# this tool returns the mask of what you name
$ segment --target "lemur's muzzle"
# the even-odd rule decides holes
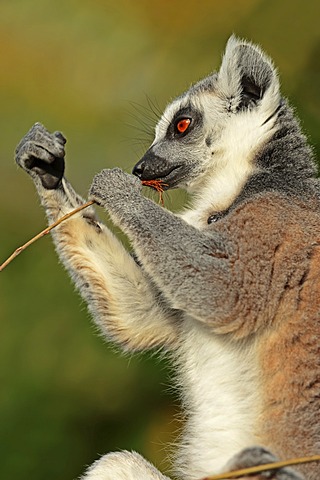
[[[180,168],[180,166],[171,164],[164,158],[158,156],[153,153],[150,148],[146,153],[134,167],[132,173],[137,176],[141,180],[156,180],[156,179],[165,181],[170,188],[170,183],[176,175],[172,175],[174,171]]]

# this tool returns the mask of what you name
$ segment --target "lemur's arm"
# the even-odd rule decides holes
[[[90,193],[92,199],[106,208],[115,224],[119,226],[128,236],[142,265],[173,308],[184,311],[201,321],[214,325],[215,319],[225,318],[233,307],[237,299],[237,286],[234,281],[234,273],[229,265],[234,256],[231,241],[217,232],[209,234],[202,232],[190,225],[180,218],[141,195],[141,183],[137,178],[117,169],[104,170],[94,178]]]
[[[52,232],[59,256],[70,273],[101,329],[107,336],[128,349],[145,349],[164,345],[169,346],[176,341],[179,313],[167,306],[163,298],[146,274],[138,265],[108,228],[96,219],[92,206],[64,222]],[[33,179],[50,222],[54,221],[83,203],[83,199],[77,195],[69,183],[64,177],[64,137],[58,132],[51,134],[40,124],[35,124],[18,146],[16,152],[16,161]]]

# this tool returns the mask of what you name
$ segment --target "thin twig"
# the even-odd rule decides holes
[[[320,462],[320,455],[315,455],[307,457],[295,458],[289,460],[276,462],[237,470],[207,477],[202,480],[219,480],[234,479],[239,478],[257,473],[264,472],[270,470],[274,470],[285,467],[290,466],[309,463],[314,462]]]
[[[45,229],[32,238],[27,242],[23,245],[17,248],[7,260],[0,265],[0,272],[16,257],[24,250],[30,245],[42,237],[48,234],[50,231],[61,223],[82,210],[94,204],[95,203],[92,199],[79,207],[78,207],[62,217]]]
[[[142,183],[144,186],[148,186],[156,190],[159,194],[159,202],[160,202],[162,206],[164,206],[164,202],[162,193],[163,193],[165,185],[166,186],[169,186],[161,180],[153,179],[155,180],[142,180]]]

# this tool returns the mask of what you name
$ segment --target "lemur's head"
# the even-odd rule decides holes
[[[197,83],[170,104],[166,109],[156,128],[154,141],[142,159],[135,166],[132,172],[142,180],[161,179],[169,188],[182,187],[192,192],[201,189],[215,178],[228,177],[228,180],[218,180],[223,182],[236,182],[240,188],[255,168],[253,160],[256,153],[274,132],[275,119],[280,102],[279,82],[272,61],[256,46],[232,36],[228,41],[220,70]]]

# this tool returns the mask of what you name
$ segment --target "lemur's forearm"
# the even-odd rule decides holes
[[[131,349],[139,349],[146,348],[145,339],[148,338],[148,348],[164,345],[168,346],[177,340],[177,313],[168,309],[156,290],[145,277],[145,274],[109,229],[95,218],[94,208],[90,207],[83,212],[76,215],[57,227],[52,233],[58,254],[74,280],[76,285],[89,307],[96,321],[107,336]],[[38,186],[41,201],[45,208],[50,222],[55,220],[85,202],[73,189],[67,180],[63,179],[57,190],[48,190]],[[135,326],[139,321],[139,335]],[[154,339],[150,345],[150,338]]]

